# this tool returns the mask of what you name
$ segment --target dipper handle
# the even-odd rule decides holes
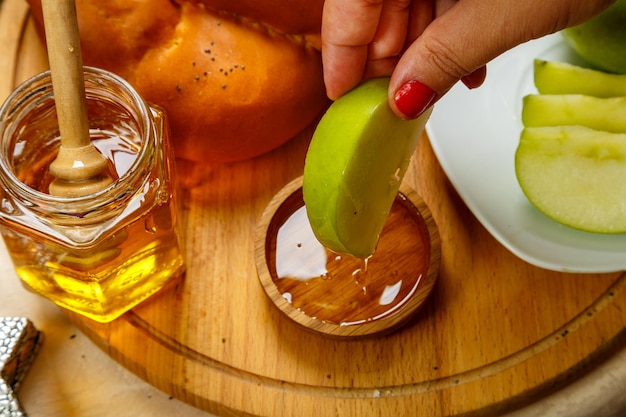
[[[61,141],[59,154],[50,166],[50,172],[56,178],[50,186],[50,194],[67,197],[75,197],[94,193],[106,187],[113,181],[106,173],[108,161],[94,146],[90,138],[85,96],[84,77],[77,14],[74,0],[42,0],[42,4],[47,48]]]

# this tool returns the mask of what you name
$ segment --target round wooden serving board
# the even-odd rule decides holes
[[[278,150],[252,161],[218,166],[180,161],[179,167],[187,247],[188,272],[183,280],[112,323],[103,325],[69,314],[74,323],[111,357],[156,387],[184,401],[215,414],[227,416],[392,416],[423,415],[427,416],[496,415],[537,400],[575,380],[623,346],[626,321],[625,273],[593,275],[559,273],[538,269],[518,259],[496,242],[471,214],[451,186],[433,154],[427,137],[422,138],[405,181],[422,195],[438,224],[443,249],[439,281],[425,306],[409,324],[388,336],[361,340],[335,340],[304,330],[282,314],[267,298],[257,278],[254,257],[255,228],[266,205],[283,186],[302,173],[303,160],[312,128]],[[29,21],[27,8],[22,0],[4,0],[0,16],[0,91],[2,101],[16,84],[47,67],[44,50]]]

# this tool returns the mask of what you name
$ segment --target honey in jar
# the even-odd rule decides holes
[[[85,89],[91,141],[108,160],[108,175],[115,181],[105,189],[85,196],[69,198],[49,195],[48,188],[53,179],[49,172],[49,165],[56,157],[60,143],[53,92],[49,72],[42,73],[25,82],[12,93],[0,109],[0,231],[20,279],[27,288],[49,299],[60,306],[100,322],[111,321],[146,299],[183,273],[184,263],[176,194],[174,157],[169,141],[169,133],[165,114],[159,107],[146,103],[128,83],[111,73],[85,66]]]

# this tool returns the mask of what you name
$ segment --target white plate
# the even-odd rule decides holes
[[[533,60],[537,58],[566,61],[579,64],[558,33],[524,44],[498,57],[488,65],[488,75],[483,87],[470,91],[459,82],[447,95],[438,102],[426,128],[436,155],[451,182],[471,211],[493,236],[514,254],[527,262],[543,268],[559,271],[596,273],[626,270],[626,234],[608,235],[583,232],[561,225],[542,214],[530,204],[518,184],[514,169],[514,155],[522,128],[521,117],[522,96],[536,92],[533,82]]]

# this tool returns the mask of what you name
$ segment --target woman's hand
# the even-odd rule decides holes
[[[322,27],[322,54],[327,95],[334,100],[367,78],[391,75],[389,94],[390,104],[395,113],[405,118],[413,118],[418,116],[451,88],[460,79],[470,88],[481,86],[486,74],[485,65],[496,56],[528,40],[535,39],[582,22],[604,10],[614,0],[520,0],[325,0]]]

